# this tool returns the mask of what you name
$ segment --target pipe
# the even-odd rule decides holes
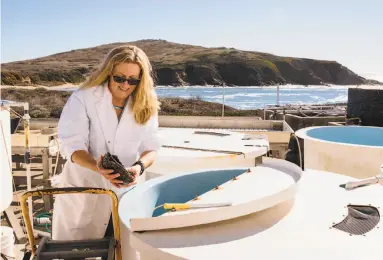
[[[25,145],[25,157],[24,155],[26,165],[27,181],[27,190],[30,191],[32,190],[31,178],[30,157],[31,159],[30,152],[29,132],[30,128],[30,122],[29,107],[27,102],[24,106],[24,114],[23,118],[24,120],[24,125]],[[28,202],[31,220],[33,220],[32,218],[33,210],[32,197],[28,197]],[[33,221],[32,223],[32,230],[33,228]]]
[[[302,154],[300,145],[299,140],[296,135],[295,132],[290,135],[293,135],[297,142],[298,149],[299,155],[300,168],[303,170],[302,163]]]
[[[48,217],[43,217],[39,218],[33,218],[33,222],[35,225],[46,224],[51,224],[51,219]]]
[[[58,140],[55,136],[54,139],[54,140],[56,144],[58,149],[56,157],[56,161],[54,171],[52,175],[53,176],[55,176],[57,172],[58,165],[60,157],[60,147],[59,147],[60,145]]]
[[[381,182],[383,182],[383,175],[382,177],[378,176],[375,177],[366,179],[358,181],[354,181],[348,182],[344,184],[341,184],[340,187],[345,189],[347,190],[351,190],[362,187],[371,185],[378,184]]]
[[[219,207],[230,206],[233,204],[230,202],[224,202],[220,203],[198,203],[194,204],[186,203],[167,203],[163,204],[163,208],[168,210],[170,209],[181,210],[197,208],[204,208]]]
[[[223,84],[223,93],[222,98],[223,96],[222,105],[222,119],[224,117],[224,113],[225,99],[225,84]]]
[[[383,164],[380,166],[381,176],[376,176],[372,178],[366,178],[368,179],[354,181],[348,182],[344,184],[341,184],[340,187],[345,189],[347,190],[351,190],[362,187],[377,184],[383,184]]]

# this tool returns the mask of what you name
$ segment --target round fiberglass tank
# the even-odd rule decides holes
[[[273,207],[295,197],[302,177],[302,170],[298,166],[284,160],[267,158],[266,156],[258,166],[246,168],[239,167],[220,169],[213,169],[189,172],[182,175],[168,175],[149,180],[124,194],[119,203],[119,213],[121,228],[121,240],[123,259],[135,259],[136,250],[145,256],[146,250],[139,248],[134,248],[134,240],[130,240],[134,234],[145,232],[152,233],[169,230],[187,230],[196,226],[202,227],[208,224],[237,219],[241,221],[241,217]],[[166,203],[186,203],[192,207],[188,209],[182,208],[175,211],[171,210],[173,206],[165,207]],[[150,257],[140,259],[156,259],[155,254]],[[207,259],[201,256],[190,259]],[[225,203],[218,207],[216,203]],[[222,224],[214,224],[219,227]]]
[[[181,174],[184,172],[210,168],[222,168],[234,166],[245,167],[250,167],[255,165],[255,158],[266,155],[269,148],[269,142],[265,136],[248,135],[246,134],[217,129],[170,128],[159,128],[159,134],[161,138],[162,146],[158,153],[156,161],[145,172],[145,179],[147,180],[164,175],[175,174]]]
[[[359,259],[379,260],[383,259],[383,250],[381,250],[383,231],[380,217],[383,207],[383,185],[372,185],[350,191],[343,189],[339,185],[357,179],[342,175],[314,170],[305,170],[300,181],[298,191],[293,199],[289,199],[272,207],[238,218],[233,218],[216,223],[179,228],[131,233],[130,240],[130,246],[140,254],[140,260],[149,260],[153,259],[164,260],[196,259],[201,260],[215,259],[226,260],[239,259],[243,260],[266,259],[308,259],[313,260],[334,259],[361,260]],[[120,205],[120,216],[125,206],[126,215],[137,214],[137,208],[131,209],[130,205],[142,203],[149,204],[150,200],[144,197],[138,201]],[[121,202],[134,199],[127,194]],[[265,182],[271,188],[274,184]],[[147,192],[141,194],[150,198]],[[123,217],[122,223],[129,222]]]
[[[299,138],[304,139],[304,164],[306,169],[314,169],[328,171],[349,176],[356,178],[366,178],[375,176],[380,174],[380,166],[383,162],[383,128],[378,127],[358,126],[323,126],[319,127],[312,127],[301,129],[295,133]]]

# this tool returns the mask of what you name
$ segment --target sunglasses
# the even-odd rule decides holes
[[[126,79],[125,77],[117,76],[113,76],[113,80],[117,83],[121,84],[125,83],[126,80],[128,84],[133,86],[134,85],[138,85],[140,83],[140,79],[130,78]]]

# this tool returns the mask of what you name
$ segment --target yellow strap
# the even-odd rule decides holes
[[[189,209],[190,207],[190,205],[185,203],[166,203],[163,205],[164,209],[177,209],[175,210],[184,209]]]

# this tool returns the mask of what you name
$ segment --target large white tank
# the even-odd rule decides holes
[[[266,135],[250,135],[219,129],[176,128],[160,128],[159,132],[162,140],[162,146],[160,151],[154,164],[147,169],[145,179],[147,180],[164,175],[177,174],[181,174],[185,172],[210,168],[222,168],[238,166],[243,167],[251,167],[255,165],[255,158],[266,155],[269,148],[269,143]]]
[[[320,126],[318,127],[310,127],[301,129],[296,132],[297,136],[304,140],[304,165],[305,169],[311,169],[327,171],[362,179],[376,176],[381,174],[380,170],[380,166],[383,162],[383,128],[379,127],[359,126]]]
[[[1,161],[0,166],[0,212],[1,212],[8,208],[12,201],[13,196],[12,181],[12,172],[11,143],[10,118],[10,112],[6,109],[4,107],[0,107],[0,119],[1,121],[0,138],[1,147],[0,152],[0,157]]]
[[[148,181],[126,193],[119,202],[119,211],[121,230],[121,242],[123,259],[139,259],[143,260],[158,259],[154,257],[148,257],[147,253],[136,247],[136,233],[144,231],[149,233],[167,230],[191,229],[195,226],[201,227],[213,223],[219,227],[222,222],[233,219],[239,219],[247,215],[267,209],[294,197],[298,189],[298,184],[301,180],[302,172],[298,166],[284,160],[267,158],[264,157],[262,162],[256,167],[225,167],[218,169],[212,169],[188,172],[181,175],[165,175]],[[204,208],[173,212],[164,212],[160,205],[167,203],[186,203],[195,204],[231,203],[228,207],[220,207]],[[181,259],[206,259],[199,256]],[[137,257],[137,251],[141,253],[141,258]],[[172,240],[171,236],[163,241]],[[174,259],[170,254],[168,259]]]
[[[185,193],[189,193],[189,198],[193,196],[192,190],[194,186],[189,184],[201,175],[205,175],[203,183],[210,181],[216,176],[212,174],[191,173],[194,179],[183,176],[171,179],[166,176],[151,180],[133,190],[122,198],[119,211],[122,224],[131,229],[134,223],[132,220],[147,216],[146,223],[159,222],[160,218],[168,219],[168,227],[160,230],[152,226],[143,232],[131,232],[130,237],[122,236],[122,244],[125,239],[130,239],[129,245],[132,252],[139,251],[137,259],[134,255],[128,255],[128,246],[123,246],[123,259],[157,260],[167,260],[194,259],[203,260],[218,259],[223,260],[239,259],[243,260],[264,259],[339,259],[356,260],[363,259],[367,254],[369,260],[383,260],[383,250],[381,250],[383,231],[380,218],[383,205],[383,186],[375,185],[347,191],[338,185],[359,179],[330,172],[309,170],[299,173],[300,169],[283,160],[276,160],[283,171],[273,171],[272,163],[268,163],[268,167],[254,167],[254,181],[247,181],[250,176],[226,183],[221,189],[209,191],[205,195],[219,193],[223,196],[217,196],[216,202],[231,201],[235,204],[226,208],[194,209],[172,212],[170,216],[150,217],[153,209],[164,202],[182,200]],[[255,213],[238,217],[233,214],[244,214],[239,208],[241,203],[236,202],[245,191],[248,199],[254,202],[261,198],[252,208]],[[283,177],[298,175],[303,177],[299,179],[299,190],[289,198],[282,194],[298,184]],[[277,194],[283,199],[280,203],[259,211],[256,205],[261,206],[265,201]],[[202,224],[193,224],[202,216],[206,221],[216,216],[222,217],[226,214],[232,214],[227,220]],[[252,183],[255,188],[251,192],[245,187]],[[179,218],[179,214],[190,215],[189,219]],[[204,197],[202,197],[194,203],[204,203]],[[228,174],[228,170],[223,170],[222,175]]]

